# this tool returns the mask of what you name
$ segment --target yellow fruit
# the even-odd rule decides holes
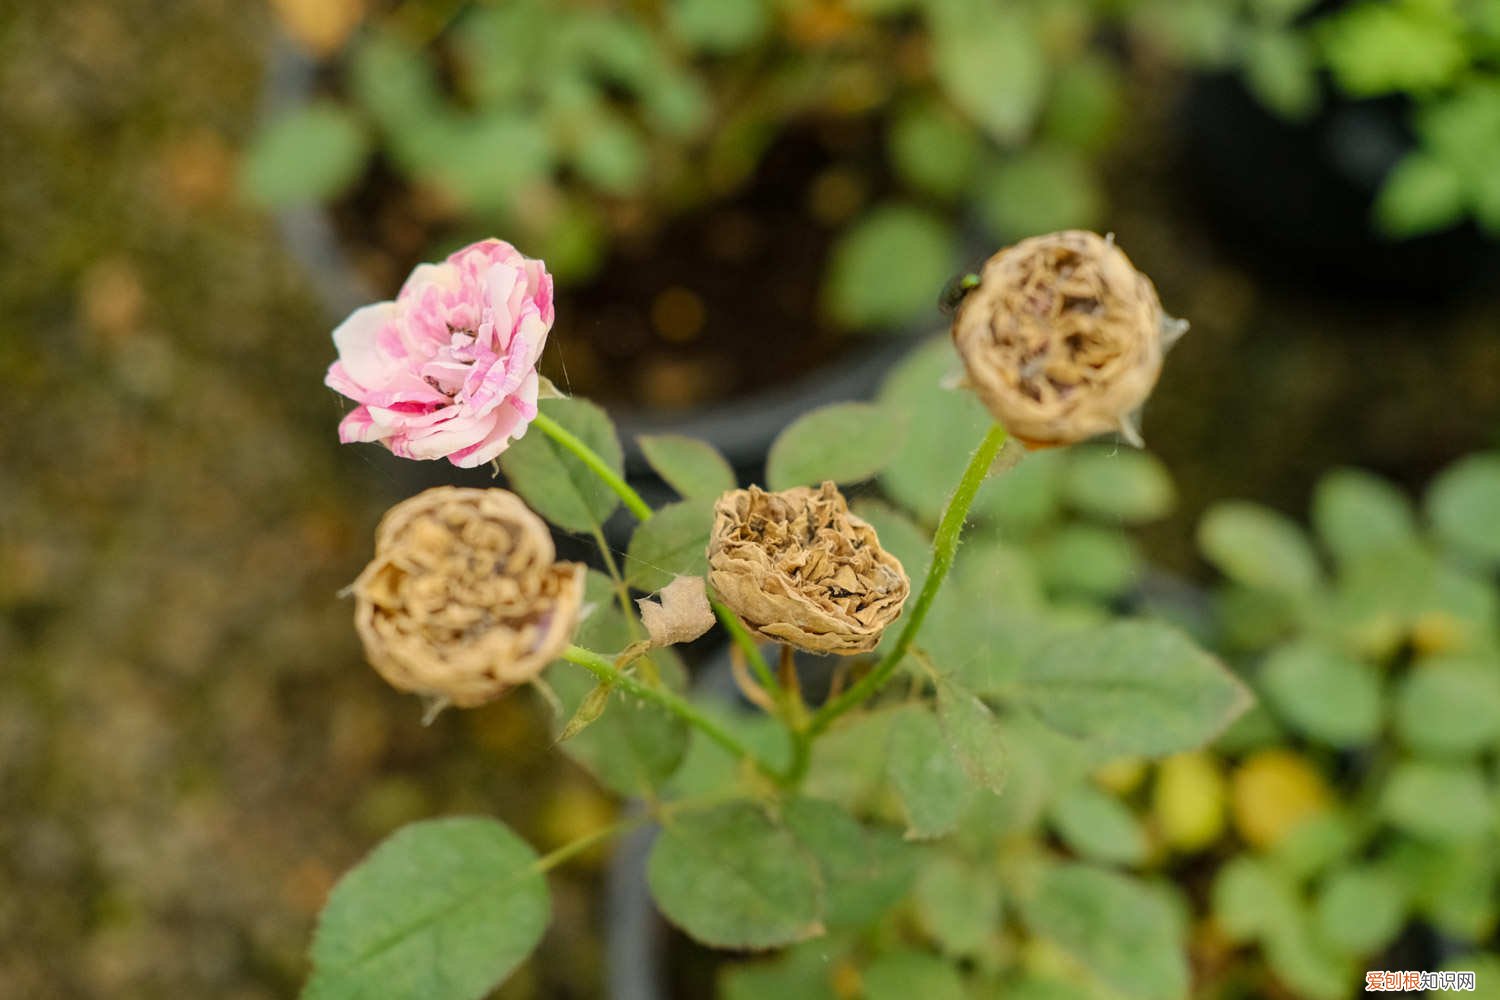
[[[1097,769],[1092,776],[1096,784],[1119,797],[1127,796],[1142,784],[1147,772],[1147,761],[1140,757],[1125,757],[1110,762]]]
[[[1306,759],[1291,751],[1283,749],[1269,749],[1255,753],[1243,762],[1233,776],[1232,809],[1235,828],[1246,842],[1259,849],[1270,849],[1298,825],[1331,808],[1333,797],[1323,778]]]
[[[1222,765],[1218,758],[1206,752],[1191,752],[1168,757],[1159,764],[1152,799],[1153,818],[1164,843],[1170,848],[1183,852],[1196,852],[1208,848],[1222,836],[1225,828],[1225,805],[1227,786]]]
[[[1429,611],[1419,615],[1412,624],[1411,639],[1413,646],[1419,655],[1432,655],[1455,651],[1465,644],[1466,637],[1464,623],[1449,613],[1438,611]]]

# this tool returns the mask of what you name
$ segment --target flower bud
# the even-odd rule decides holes
[[[954,342],[967,370],[967,383],[1010,434],[1032,448],[1068,444],[1116,430],[1138,445],[1133,415],[1153,389],[1160,372],[1164,349],[1185,330],[1185,324],[1165,318],[1154,286],[1110,239],[1076,229],[1027,239],[995,254],[984,264],[979,284],[962,300],[952,329]]]
[[[772,494],[755,487],[727,492],[718,499],[708,550],[709,581],[727,605],[758,635],[811,652],[849,654],[873,651],[886,627],[897,618],[911,587],[899,560],[881,548],[874,528],[849,512],[846,500],[831,481],[818,488],[800,487]]]
[[[568,644],[579,619],[586,569],[580,564],[556,562],[553,541],[546,524],[515,495],[505,490],[437,487],[390,508],[377,528],[375,557],[353,584],[356,627],[370,663],[392,686],[461,707],[477,706],[535,678]]]

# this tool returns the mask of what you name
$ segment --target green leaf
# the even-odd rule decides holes
[[[978,514],[994,520],[1006,538],[1019,539],[1040,531],[1059,516],[1062,475],[1067,463],[1067,453],[1061,448],[1044,452],[1027,453],[1019,464],[991,477],[984,486],[974,508]]]
[[[545,930],[550,908],[548,890],[533,850],[501,823],[483,817],[433,819],[409,825],[391,836],[337,883],[322,914],[312,948],[313,973],[303,993],[304,1000],[334,1000],[374,996],[396,1000],[477,1000],[487,995],[532,952]]]
[[[862,978],[865,1000],[966,1000],[969,996],[962,978],[952,964],[928,953],[913,951],[896,951],[883,953],[866,969]]]
[[[841,484],[860,482],[872,478],[891,461],[902,445],[906,425],[899,410],[870,403],[846,402],[823,406],[800,417],[781,432],[771,446],[766,463],[767,484],[772,491],[807,485],[816,485],[828,479]]]
[[[1354,98],[1372,97],[1395,92],[1430,92],[1449,84],[1469,62],[1462,20],[1442,4],[1415,2],[1378,3],[1365,1],[1342,9],[1318,22],[1316,32],[1328,66],[1341,89]]]
[[[455,114],[436,117],[411,132],[413,142],[422,148],[411,152],[421,159],[416,171],[468,207],[476,211],[509,211],[517,204],[522,193],[548,176],[553,166],[553,148],[546,126],[540,119],[528,113],[508,109],[474,115]]]
[[[1046,89],[1047,65],[1033,20],[1023,9],[986,3],[952,1],[933,5],[932,47],[935,75],[952,102],[1001,143],[1014,143],[1024,139],[1040,107]]]
[[[1261,692],[1269,705],[1290,728],[1332,747],[1347,748],[1372,741],[1378,736],[1382,721],[1381,685],[1374,668],[1314,642],[1301,641],[1274,650],[1263,665],[1259,676]]]
[[[937,686],[937,719],[944,736],[970,780],[996,794],[1003,792],[1008,772],[1008,752],[1003,731],[992,710],[970,691],[957,685],[950,679],[944,678]]]
[[[1500,466],[1500,453],[1481,453],[1464,459],[1445,469],[1432,484],[1426,497],[1426,513],[1439,539],[1454,550],[1489,567],[1500,566]]]
[[[639,437],[638,444],[652,469],[685,499],[702,497],[715,498],[737,486],[735,473],[726,459],[708,443],[681,435],[665,434]]]
[[[1292,879],[1303,880],[1314,876],[1338,862],[1349,858],[1360,846],[1360,834],[1349,814],[1341,809],[1332,809],[1304,819],[1298,823],[1273,845],[1268,857],[1277,870]]]
[[[952,235],[946,223],[928,212],[908,205],[884,204],[871,210],[839,238],[832,251],[824,291],[826,306],[837,322],[853,328],[899,327],[935,310],[935,303],[952,270],[954,258]]]
[[[1124,115],[1123,85],[1120,71],[1110,59],[1096,53],[1084,52],[1054,67],[1055,78],[1043,117],[1041,132],[1046,141],[1082,151],[1093,153],[1109,148],[1119,131]]]
[[[587,124],[580,128],[576,145],[571,151],[570,160],[582,179],[602,192],[619,196],[634,194],[649,175],[651,164],[647,141],[638,127],[625,117],[604,107],[595,109],[588,117]]]
[[[692,48],[714,54],[734,53],[750,47],[763,38],[771,26],[771,17],[765,0],[673,0],[668,9],[668,23],[674,35]]]
[[[937,100],[921,99],[901,106],[892,122],[888,139],[892,165],[905,181],[915,188],[940,198],[951,199],[964,194],[979,160],[981,144],[971,126]]]
[[[1339,469],[1327,474],[1320,479],[1313,496],[1311,518],[1316,531],[1326,547],[1340,562],[1347,563],[1411,544],[1416,536],[1415,520],[1410,502],[1398,488],[1380,477],[1359,470]]]
[[[543,517],[566,530],[584,533],[600,527],[619,505],[619,498],[584,463],[534,427],[524,437],[514,442],[500,457],[501,467],[513,488]],[[539,409],[591,447],[616,474],[623,471],[622,451],[612,423],[603,409],[579,398],[542,400]]]
[[[1408,760],[1398,764],[1392,771],[1381,793],[1379,811],[1393,825],[1414,835],[1434,840],[1464,840],[1481,838],[1493,831],[1495,816],[1493,790],[1477,766]]]
[[[365,163],[370,141],[362,124],[348,109],[326,100],[304,106],[274,120],[256,139],[247,152],[239,182],[247,197],[262,206],[277,207],[327,200],[349,187],[358,177]]]
[[[1135,865],[1144,861],[1149,847],[1144,830],[1130,809],[1116,798],[1090,783],[1080,783],[1058,798],[1052,805],[1050,816],[1052,824],[1063,842],[1083,859],[1109,864]]]
[[[1375,201],[1374,217],[1381,230],[1392,238],[1406,238],[1449,228],[1463,219],[1466,210],[1464,185],[1461,175],[1449,164],[1421,150],[1406,155],[1387,176]]]
[[[1243,854],[1230,859],[1218,872],[1211,891],[1211,909],[1214,917],[1230,940],[1238,943],[1260,939],[1277,925],[1286,922],[1297,909],[1296,889],[1286,876],[1260,858]]]
[[[675,576],[701,576],[707,572],[706,550],[713,523],[713,501],[707,497],[667,504],[636,528],[628,546],[626,572],[627,581],[632,587],[647,592],[655,592],[670,583]]]
[[[1111,447],[1086,446],[1070,450],[1062,472],[1061,489],[1064,500],[1077,510],[1092,517],[1129,524],[1137,524],[1161,519],[1171,513],[1176,501],[1176,493],[1169,474],[1159,459],[1144,451]]]
[[[388,132],[395,132],[431,114],[441,101],[439,85],[432,66],[412,44],[391,33],[375,31],[357,37],[350,59],[349,86],[354,99],[372,119]]]
[[[984,171],[979,182],[978,207],[980,217],[990,234],[1000,241],[1011,241],[1027,236],[1070,228],[1090,228],[1098,224],[1104,210],[1104,198],[1088,161],[1075,151],[1032,146],[1004,157]]]
[[[776,824],[755,804],[741,801],[670,817],[650,854],[647,869],[649,889],[665,916],[695,940],[716,948],[761,949],[778,947],[822,934],[823,889],[817,865],[789,830]]]
[[[833,802],[798,797],[784,805],[784,819],[790,830],[819,864],[827,894],[825,922],[831,929],[867,927],[903,898],[915,875],[918,858],[917,851],[891,830],[866,827]]]
[[[1316,111],[1321,97],[1316,49],[1306,35],[1294,29],[1267,28],[1251,32],[1246,38],[1243,56],[1245,81],[1252,93],[1265,105],[1284,118],[1299,122]]]
[[[879,477],[882,487],[896,502],[914,512],[923,521],[935,524],[972,454],[994,420],[972,394],[944,388],[941,382],[960,365],[949,338],[941,335],[914,351],[890,374],[878,397],[879,404],[904,413],[907,432],[903,446]],[[974,506],[977,513],[993,510],[992,485],[1003,477],[995,477],[982,488]]]
[[[968,956],[980,952],[1000,927],[1001,904],[1000,883],[993,871],[950,855],[940,854],[927,861],[919,872],[914,894],[916,915],[921,927],[944,952],[956,956]]]
[[[1330,874],[1319,891],[1315,906],[1317,926],[1322,936],[1328,943],[1353,955],[1364,956],[1376,954],[1389,945],[1401,931],[1406,917],[1406,902],[1400,883],[1377,869],[1350,867]]]
[[[1293,989],[1294,994],[1312,1000],[1340,1000],[1348,996],[1351,983],[1355,981],[1357,970],[1346,956],[1334,953],[1318,936],[1311,914],[1300,907],[1291,912],[1286,920],[1269,927],[1263,944],[1267,963],[1278,978]]]
[[[1061,732],[1122,754],[1165,755],[1199,747],[1214,737],[1250,705],[1248,690],[1222,664],[1172,627],[1152,623],[1120,622],[1063,635],[1054,639],[1024,663],[1018,696],[1044,723]]]
[[[1047,868],[1034,891],[1022,900],[1022,917],[1034,933],[1050,939],[1111,987],[1126,996],[1146,1000],[1170,1000],[1187,996],[1188,970],[1177,918],[1163,896],[1134,880],[1106,870],[1080,864],[1064,864]]]
[[[606,701],[602,714],[561,746],[562,750],[596,776],[602,784],[623,796],[652,793],[677,771],[688,748],[689,730],[681,719],[656,706],[615,690]],[[579,626],[576,641],[587,648],[602,650],[621,650],[632,640],[632,633],[623,614],[614,602],[614,584],[602,574],[590,570],[585,592],[585,602],[594,608]],[[545,679],[562,703],[563,717],[555,721],[559,730],[566,719],[575,716],[596,687],[594,675],[571,663],[560,661],[548,668]],[[650,657],[665,685],[679,692],[686,686],[686,671],[671,650],[657,650]]]
[[[1500,664],[1492,660],[1473,661],[1443,659],[1420,662],[1405,677],[1395,699],[1395,730],[1405,744],[1420,753],[1436,755],[1458,755],[1474,753],[1500,742]]]
[[[1402,837],[1392,844],[1384,859],[1384,868],[1401,882],[1417,916],[1431,924],[1442,933],[1471,942],[1485,939],[1494,932],[1497,917],[1494,887],[1497,877],[1497,856],[1490,838],[1463,841],[1425,841]]]
[[[1004,693],[1015,682],[1025,658],[1068,626],[1056,614],[1049,614],[1032,562],[1011,546],[975,534],[960,550],[956,565],[932,606],[921,636],[922,647],[940,668],[975,693],[985,696]]]
[[[1316,588],[1322,577],[1315,553],[1297,525],[1280,513],[1242,500],[1217,503],[1209,509],[1199,525],[1198,544],[1205,557],[1230,579],[1248,586],[1301,595]]]
[[[1204,69],[1218,69],[1226,66],[1235,55],[1241,29],[1235,6],[1224,3],[1220,0],[1137,0],[1138,14],[1152,41],[1166,50],[1168,56],[1180,62]]]
[[[809,795],[833,801],[851,810],[864,812],[873,802],[886,800],[889,796],[886,774],[891,727],[904,708],[888,707],[849,713],[813,742],[811,763],[804,791]],[[776,727],[784,742],[784,728],[777,722]]]
[[[689,742],[689,731],[683,720],[661,708],[615,689],[610,695],[602,713],[560,747],[597,777],[607,788],[626,796],[646,794],[660,787],[681,765]],[[576,714],[594,688],[593,676],[572,664],[561,663],[549,670],[547,679],[571,715]],[[683,675],[680,663],[668,652],[658,651],[651,654],[669,687],[681,689]]]
[[[974,799],[974,786],[954,751],[947,742],[935,717],[925,709],[913,707],[901,711],[893,720],[889,744],[888,775],[908,821],[908,838],[925,839],[944,836],[955,829]]]
[[[1043,577],[1050,589],[1068,595],[1078,595],[1105,601],[1124,595],[1140,581],[1143,564],[1133,540],[1122,531],[1085,524],[1072,524],[1061,527],[1039,545],[1037,556]]]
[[[721,973],[718,997],[722,1000],[765,1000],[770,997],[802,1000],[840,1000],[832,982],[845,950],[824,938],[783,950],[772,958],[726,966]]]

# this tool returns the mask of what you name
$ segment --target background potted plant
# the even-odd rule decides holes
[[[865,395],[903,348],[847,335],[926,332],[938,288],[985,241],[1006,242],[1027,233],[1096,222],[1105,207],[1098,160],[1126,124],[1125,87],[1134,62],[1159,52],[1171,6],[1154,5],[1149,17],[1081,2],[997,6],[961,1],[795,5],[741,0],[731,3],[679,2],[646,9],[567,3],[456,4],[429,18],[413,4],[347,24],[316,63],[290,45],[275,53],[270,119],[252,149],[243,176],[247,192],[282,213],[293,244],[339,313],[388,291],[413,263],[497,229],[556,267],[568,316],[544,365],[556,383],[608,403],[632,431],[676,430],[711,441],[737,465],[756,466],[778,430],[814,404]]]

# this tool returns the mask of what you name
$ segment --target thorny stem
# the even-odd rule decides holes
[[[641,521],[649,519],[653,513],[652,509],[628,483],[604,462],[602,458],[585,443],[544,413],[538,412],[532,423],[559,445],[579,459],[613,491],[618,495],[628,509]]]
[[[631,695],[653,703],[677,716],[700,730],[709,738],[734,755],[754,763],[768,774],[774,774],[775,770],[758,757],[751,749],[717,722],[703,713],[688,701],[665,689],[649,686],[617,668],[607,656],[571,644],[562,652],[562,657],[589,670],[602,680],[612,683]]]
[[[934,541],[932,560],[921,591],[895,644],[875,668],[837,697],[827,702],[815,713],[807,730],[809,737],[816,737],[843,713],[860,704],[887,682],[907,653],[920,630],[927,614],[953,563],[964,524],[970,507],[1008,436],[1001,425],[994,424],[976,449],[955,491],[941,517]]]

